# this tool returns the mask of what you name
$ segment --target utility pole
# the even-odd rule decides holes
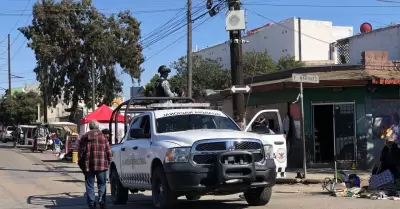
[[[95,74],[96,63],[96,59],[94,56],[92,63],[93,63],[92,68],[92,73],[91,71],[92,75],[92,112],[95,111],[96,107],[96,97],[95,99],[96,93],[96,85],[95,87],[96,83]]]
[[[192,52],[192,0],[188,0],[187,5],[188,9],[187,7],[187,77],[188,75],[187,82],[187,91],[188,97],[192,97]]]
[[[49,77],[49,71],[47,66],[46,68],[46,72],[43,68],[43,79],[45,83],[43,91],[43,102],[44,106],[43,115],[44,113],[43,123],[47,123],[48,121],[48,113],[47,109],[48,105],[48,92],[49,80],[48,75]]]
[[[8,91],[9,99],[11,99],[11,72],[11,58],[10,53],[11,55],[10,51],[11,47],[10,40],[10,34],[8,34],[8,89],[9,87]]]
[[[243,74],[243,70],[242,43],[242,39],[241,30],[229,30],[230,44],[230,50],[231,68],[231,72],[232,86],[244,86]],[[234,118],[236,122],[242,124],[242,129],[245,125],[245,107],[244,96],[243,92],[233,93],[232,99],[233,104],[233,112]],[[240,4],[241,6],[240,0],[228,0],[228,6],[230,11],[240,10]]]

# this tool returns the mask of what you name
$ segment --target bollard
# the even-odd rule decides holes
[[[74,152],[76,151],[72,152],[72,163],[77,163],[78,161],[78,152]]]

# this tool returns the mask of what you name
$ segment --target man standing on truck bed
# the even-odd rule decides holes
[[[93,119],[89,124],[90,131],[83,135],[80,141],[79,148],[79,155],[78,163],[81,169],[85,176],[85,182],[87,201],[89,208],[96,208],[96,202],[100,205],[100,208],[105,208],[106,200],[106,188],[107,172],[109,165],[112,160],[112,154],[110,146],[108,141],[104,134],[99,130],[99,122]],[[97,201],[95,201],[95,197],[94,186],[95,178],[97,179],[97,183],[99,192],[98,196]]]
[[[167,81],[168,76],[171,71],[167,66],[163,65],[159,67],[158,72],[160,74],[160,78],[156,80],[155,87],[156,97],[177,97],[177,94],[172,92],[170,86],[168,79]],[[172,102],[170,101],[159,101],[162,102]]]

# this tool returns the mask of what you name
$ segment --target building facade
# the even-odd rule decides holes
[[[396,123],[390,119],[393,114],[400,114],[400,98],[399,93],[400,73],[397,69],[399,64],[395,61],[388,60],[388,53],[381,51],[368,51],[363,53],[362,63],[355,65],[340,65],[305,67],[254,77],[253,82],[248,79],[244,81],[253,88],[249,96],[248,109],[279,109],[281,117],[289,113],[292,118],[295,126],[293,131],[296,135],[295,139],[287,139],[291,145],[288,149],[288,167],[302,167],[302,141],[300,137],[300,106],[298,102],[299,84],[292,81],[292,73],[309,74],[318,75],[320,82],[316,84],[304,83],[304,121],[307,161],[311,167],[325,166],[330,167],[336,159],[340,166],[350,169],[354,163],[360,168],[370,168],[379,161],[381,151],[384,146],[384,140],[380,137],[382,129]],[[230,90],[224,90],[214,97],[214,104],[222,107],[228,114],[232,112],[232,108],[229,104]],[[255,111],[248,111],[248,117],[252,117]]]
[[[242,38],[247,42],[243,44],[243,52],[255,51],[256,52],[268,52],[276,62],[281,56],[294,56],[296,60],[300,59],[306,62],[314,62],[331,60],[330,47],[330,43],[335,42],[336,40],[345,38],[353,35],[353,27],[347,26],[333,26],[332,21],[307,20],[293,17],[274,24],[268,24],[264,26],[248,32],[248,34]],[[205,48],[194,52],[194,55],[199,55],[205,58],[219,61],[224,68],[230,69],[230,62],[229,43],[225,42],[220,44]]]
[[[360,56],[360,52],[369,50],[382,51],[387,51],[389,56],[389,60],[400,60],[400,25],[398,24],[382,28],[381,28],[367,32],[361,33],[347,38],[341,39],[331,45],[334,47],[333,51],[337,53],[335,55],[338,64],[358,64],[362,62],[362,57]]]

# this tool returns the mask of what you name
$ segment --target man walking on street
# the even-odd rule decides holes
[[[92,209],[96,208],[96,203],[100,204],[100,208],[105,208],[106,200],[106,174],[110,163],[112,158],[112,154],[110,146],[108,141],[104,135],[99,129],[99,122],[93,119],[89,124],[90,131],[83,135],[80,141],[79,147],[78,162],[81,169],[85,176],[85,182],[87,201],[89,208]],[[95,177],[97,180],[98,196],[95,201],[95,194],[94,187]]]

